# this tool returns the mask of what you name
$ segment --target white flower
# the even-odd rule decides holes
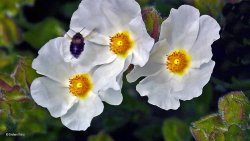
[[[151,53],[149,60],[145,66],[143,67],[136,66],[127,77],[128,81],[132,82],[142,76],[147,76],[135,87],[141,96],[148,96],[148,102],[161,108],[166,110],[171,109],[177,109],[180,105],[179,100],[189,100],[202,94],[202,88],[208,83],[215,64],[215,62],[211,60],[212,56],[211,44],[220,37],[219,34],[220,27],[214,19],[206,15],[200,17],[199,11],[193,7],[184,5],[177,9],[172,9],[168,18],[162,23],[159,42],[156,43]]]
[[[61,120],[64,125],[72,130],[86,130],[90,125],[92,119],[102,113],[104,107],[102,101],[102,100],[114,105],[120,104],[122,100],[122,96],[112,89],[108,89],[104,91],[99,87],[95,84],[100,81],[99,75],[93,74],[92,71],[84,71],[75,67],[69,62],[65,62],[63,57],[60,52],[61,48],[65,47],[63,43],[65,39],[64,37],[60,37],[50,41],[46,44],[40,49],[38,57],[32,62],[32,67],[40,74],[45,76],[35,79],[31,85],[31,95],[37,104],[48,109],[50,113],[53,117],[61,117]]]
[[[78,10],[74,13],[71,20],[70,29],[73,31],[78,31],[82,30],[87,33],[85,40],[88,40],[89,48],[94,48],[96,54],[92,53],[86,53],[79,58],[79,62],[84,68],[87,61],[88,62],[91,61],[95,65],[99,65],[99,67],[95,70],[94,74],[98,74],[101,79],[96,85],[104,88],[104,90],[108,89],[121,90],[121,82],[117,81],[122,78],[122,73],[126,70],[129,64],[144,66],[148,60],[150,52],[153,46],[154,42],[153,38],[149,36],[146,30],[145,25],[142,19],[141,10],[139,4],[134,0],[83,0],[79,6]],[[86,49],[88,48],[86,45]]]

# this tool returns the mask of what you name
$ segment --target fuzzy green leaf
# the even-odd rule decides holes
[[[229,126],[234,124],[238,125],[243,128],[247,128],[246,127],[249,122],[250,108],[250,104],[246,96],[241,92],[233,92],[219,99],[219,112],[222,116],[223,120],[225,120],[228,125]]]
[[[14,47],[13,46],[13,45],[21,40],[20,32],[19,31],[14,21],[10,18],[6,16],[2,16],[4,17],[0,17],[0,46]]]
[[[32,60],[31,58],[26,58],[22,57],[24,58],[20,58],[19,62],[16,67],[13,73],[12,74],[13,79],[14,77],[15,82],[23,88],[26,89],[27,92],[29,92],[29,88],[33,80],[39,76],[35,71],[35,70],[31,68]]]
[[[213,114],[208,116],[207,116],[198,121],[197,121],[193,123],[192,124],[192,130],[193,128],[195,129],[199,129],[203,131],[206,135],[207,136],[208,136],[215,130],[221,131],[222,132],[227,130],[226,126],[224,122],[218,114]]]

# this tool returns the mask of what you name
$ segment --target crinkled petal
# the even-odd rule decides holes
[[[127,75],[127,78],[128,82],[133,82],[137,80],[139,78],[143,76],[147,76],[151,75],[160,71],[164,68],[166,68],[165,62],[167,51],[169,48],[169,47],[165,39],[160,41],[155,44],[149,59],[145,66],[141,67],[139,66],[135,66],[133,70]]]
[[[103,101],[104,101],[111,105],[120,105],[123,99],[123,97],[121,93],[121,90],[115,90],[110,88],[104,91],[100,91],[99,94],[99,95],[102,100]]]
[[[73,56],[70,51],[70,49],[71,39],[68,37],[66,35],[64,41],[62,38],[61,43],[62,44],[60,48],[59,48],[65,62],[76,62],[77,59],[73,57]]]
[[[144,66],[147,62],[149,58],[150,52],[153,47],[154,43],[154,39],[150,37],[150,36],[147,32],[145,25],[142,19],[141,15],[138,16],[130,22],[129,27],[130,32],[132,33],[132,37],[135,43],[133,50],[132,56],[133,55],[132,61],[131,63],[135,65]]]
[[[71,21],[70,28],[76,31],[82,30],[82,28],[85,28],[98,33],[100,34],[109,35],[116,30],[129,24],[129,22],[133,19],[139,14],[140,14],[140,7],[138,3],[136,1],[132,0],[125,0],[127,1],[121,0],[85,0],[80,3],[78,10],[73,14]]]
[[[101,97],[102,101],[104,101],[108,103],[108,104],[115,105],[120,105],[123,99],[122,92],[121,94],[121,90],[123,83],[123,74],[127,69],[130,64],[131,58],[130,56],[125,62],[124,68],[123,68],[122,72],[118,75],[116,79],[116,83],[118,84],[120,88],[119,90],[115,90],[111,88],[106,89],[99,91],[99,96]],[[112,85],[112,82],[111,83]]]
[[[194,69],[190,70],[190,73],[186,75],[180,83],[183,83],[184,85],[183,89],[181,91],[175,92],[171,92],[174,97],[183,100],[189,100],[195,97],[201,96],[203,87],[209,82],[215,63],[214,61],[209,61],[211,62],[202,65],[201,68],[197,69]]]
[[[97,95],[93,93],[89,93],[89,95],[86,99],[82,100],[80,100],[69,109],[67,113],[61,117],[61,120],[64,125],[69,128],[69,129],[78,131],[82,130],[86,130],[90,125],[93,118],[99,115],[103,112],[104,106],[101,100]]]
[[[211,46],[214,41],[220,38],[219,32],[220,30],[220,26],[217,22],[216,20],[209,16],[205,15],[200,17],[200,27],[198,37],[194,44],[194,45],[189,51],[192,57],[192,66],[198,68],[204,63],[208,63],[211,59],[213,54],[212,55],[212,50]]]
[[[175,48],[184,48],[187,50],[192,47],[197,37],[199,29],[199,18],[200,14],[198,10],[195,8],[191,6],[185,5],[179,7],[179,9],[172,9],[170,13],[169,18],[162,23],[161,29],[160,36],[159,40],[167,39],[170,46],[170,47]]]
[[[86,41],[85,46],[84,52],[83,50],[81,57],[80,55],[79,60],[74,66],[75,66],[77,70],[83,70],[87,72],[91,70],[94,67],[98,65],[100,65],[107,64],[113,62],[116,58],[117,56],[111,52],[108,46],[104,46],[100,45],[90,42]]]
[[[98,19],[102,16],[99,14],[99,10],[101,6],[102,0],[82,0],[78,8],[73,14],[71,19],[70,26],[71,32],[80,32],[84,34],[85,35],[84,37],[94,29],[98,24]],[[73,35],[72,33],[71,37]],[[96,10],[93,10],[94,9]]]
[[[37,73],[44,75],[62,84],[68,84],[68,78],[70,78],[74,72],[74,68],[72,68],[71,64],[68,63],[64,61],[64,59],[60,52],[60,48],[63,47],[62,44],[64,42],[65,38],[64,37],[61,37],[51,40],[47,43],[39,50],[38,54],[39,54],[37,58],[33,60],[32,67],[33,68],[37,71]]]
[[[32,97],[37,104],[48,109],[50,113],[53,117],[60,117],[66,113],[72,106],[77,100],[76,101],[76,97],[72,96],[69,92],[68,88],[63,86],[55,81],[52,80],[45,77],[41,77],[36,79],[32,82],[30,89]]]
[[[172,96],[170,92],[170,88],[171,89],[169,81],[171,77],[169,75],[166,70],[163,70],[159,72],[154,74],[154,75],[149,76],[144,79],[136,86],[136,90],[138,91],[141,96],[148,96],[148,102],[161,108],[166,110],[173,109],[178,109],[178,108],[180,105],[179,100]]]
[[[128,67],[131,61],[131,56],[129,56],[125,59],[118,57],[112,62],[111,63],[99,66],[94,72],[93,75],[93,81],[95,85],[95,87],[94,89],[98,90],[102,90],[104,91],[110,88],[111,88],[115,90],[119,90],[121,89],[121,85],[117,78],[119,75],[123,74],[123,73]]]

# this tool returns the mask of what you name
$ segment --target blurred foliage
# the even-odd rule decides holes
[[[184,122],[181,120],[174,118],[170,118],[166,120],[165,119],[163,126],[163,134],[165,141],[177,141],[177,140],[179,141],[190,140],[191,137],[188,129],[188,125]]]
[[[221,34],[221,38],[213,44],[213,60],[215,60],[216,64],[211,81],[203,88],[203,94],[199,97],[189,101],[182,102],[180,108],[174,112],[173,110],[165,111],[160,109],[147,103],[147,98],[139,97],[135,89],[136,83],[130,84],[125,81],[122,91],[124,99],[121,105],[117,106],[111,106],[105,103],[105,109],[103,113],[94,119],[90,128],[84,132],[74,132],[64,127],[59,119],[52,118],[47,110],[41,107],[36,105],[30,96],[29,87],[32,81],[39,76],[31,67],[31,62],[37,54],[38,50],[48,41],[53,38],[60,36],[67,30],[71,16],[79,4],[80,0],[0,0],[0,141],[10,141],[15,140],[22,141],[26,140],[47,141],[64,140],[105,141],[188,141],[192,140],[191,134],[189,130],[190,123],[206,115],[207,116],[196,122],[192,123],[191,131],[196,140],[208,141],[245,141],[249,140],[249,102],[247,99],[250,93],[250,78],[249,74],[250,68],[250,15],[249,17],[250,6],[249,1],[245,0],[239,3],[234,0],[137,0],[143,10],[142,13],[148,32],[153,38],[158,39],[161,22],[169,15],[171,8],[177,8],[183,4],[189,4],[193,5],[200,10],[202,14],[207,14],[217,19],[222,27]],[[7,137],[4,133],[24,133],[25,137]],[[224,94],[236,90],[242,90],[246,95],[240,92],[232,93],[221,98]],[[219,113],[215,113],[216,106],[219,99]],[[215,114],[208,115],[210,112]]]
[[[42,46],[48,41],[51,39],[55,38],[62,35],[64,32],[62,28],[61,27],[60,23],[56,19],[50,18],[49,19],[45,19],[45,20],[33,26],[29,31],[24,34],[24,40],[28,42],[31,46],[38,49]]]
[[[194,6],[200,10],[201,14],[208,14],[214,17],[215,18],[219,19],[222,16],[220,12],[217,11],[221,11],[224,5],[224,1],[222,0],[194,0]]]
[[[192,126],[190,129],[194,137],[197,141],[245,141],[250,140],[250,126],[249,128],[250,119],[249,114],[250,116],[250,104],[248,99],[244,94],[243,92],[232,92],[226,95],[221,98],[220,98],[218,106],[219,110],[219,113],[213,114],[205,117],[200,120],[193,123],[192,122]]]
[[[21,39],[19,30],[15,22],[12,18],[14,16],[18,14],[21,9],[22,6],[25,5],[32,5],[34,2],[34,0],[1,0],[0,7],[0,46],[4,46],[11,47],[15,44],[19,42],[20,42]]]
[[[88,141],[113,141],[113,139],[108,135],[102,132],[98,133],[97,135],[93,135],[88,137]]]

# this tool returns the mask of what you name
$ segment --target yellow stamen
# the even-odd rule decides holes
[[[126,57],[129,53],[129,51],[133,48],[134,44],[134,42],[131,38],[129,33],[127,32],[122,32],[120,33],[116,33],[114,36],[110,37],[110,50],[114,53],[124,58],[126,58]]]
[[[89,75],[90,74],[79,74],[77,75],[76,75],[69,80],[70,83],[69,88],[70,93],[80,98],[86,98],[86,97],[91,90],[92,90],[93,86],[91,79]]]
[[[168,55],[167,55],[166,59],[166,63],[167,69],[171,72],[175,74],[182,75],[186,72],[187,69],[190,65],[190,55],[184,50],[176,50],[172,52]]]

